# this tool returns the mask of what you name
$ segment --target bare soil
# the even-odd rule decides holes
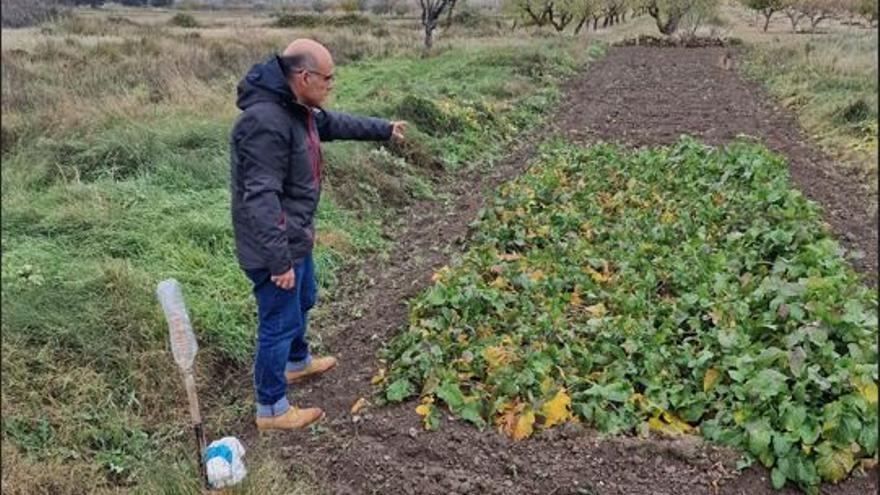
[[[400,214],[401,226],[391,234],[395,243],[389,262],[373,259],[351,269],[334,301],[318,302],[327,306],[327,317],[318,323],[322,346],[340,358],[338,369],[289,390],[291,399],[299,405],[323,407],[328,416],[318,430],[259,436],[250,422],[237,426],[254,459],[261,452],[278,452],[293,472],[306,473],[329,493],[436,494],[658,494],[709,493],[732,494],[797,493],[793,488],[773,492],[766,469],[754,467],[739,473],[735,470],[736,453],[687,437],[674,440],[625,438],[602,439],[594,430],[571,425],[539,433],[526,441],[514,442],[490,429],[481,431],[447,417],[437,432],[422,431],[412,402],[390,407],[369,406],[352,416],[350,409],[357,399],[374,393],[370,380],[380,366],[376,353],[407,321],[407,301],[429,285],[431,274],[465,246],[469,223],[497,185],[522,173],[538,141],[560,134],[580,142],[619,141],[637,146],[671,143],[685,132],[714,144],[722,144],[742,133],[755,136],[788,158],[793,184],[824,206],[825,218],[844,244],[866,254],[853,265],[874,285],[877,279],[877,203],[860,178],[851,176],[807,141],[790,113],[775,106],[760,88],[720,62],[728,47],[616,47],[569,83],[565,100],[552,113],[553,124],[530,137],[490,170],[470,170],[437,187],[453,198],[446,204],[429,201],[413,203]],[[822,493],[865,494],[877,492],[877,469],[865,474],[856,473],[842,484],[822,486]]]

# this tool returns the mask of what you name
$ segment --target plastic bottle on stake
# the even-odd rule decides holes
[[[203,455],[205,448],[205,440],[193,369],[194,360],[198,349],[197,344],[184,303],[182,293],[178,282],[172,278],[159,283],[157,287],[157,295],[166,317],[169,327],[169,338],[173,357],[182,373],[197,445],[199,468],[203,480],[207,484],[207,475]]]
[[[177,281],[172,278],[159,283],[157,289],[157,295],[169,325],[169,336],[173,358],[180,368],[184,371],[192,370],[194,359],[198,349],[197,344],[184,303],[181,289]]]

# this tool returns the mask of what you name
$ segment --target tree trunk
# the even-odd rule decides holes
[[[770,20],[773,14],[773,11],[765,11],[763,14],[765,18],[765,22],[763,28],[763,32],[767,32]]]
[[[797,7],[798,6],[793,5],[783,9],[782,12],[790,21],[792,28],[792,32],[798,32],[798,27],[800,22],[808,15]]]
[[[533,12],[530,6],[526,5],[524,9],[526,13],[532,20],[536,26],[541,27],[546,23],[546,18],[547,12],[546,8],[539,17],[535,12]]]
[[[598,17],[594,17],[593,20],[593,29],[595,32],[598,28]]]
[[[433,31],[436,25],[432,23],[425,23],[424,53],[426,55],[431,51],[433,44]]]
[[[654,18],[658,29],[661,33],[667,36],[674,34],[678,27],[680,21],[685,12],[680,12],[676,10],[673,10],[667,14],[667,18],[665,22],[662,19],[662,15],[656,3],[653,3],[647,6],[647,10],[649,15]]]
[[[658,27],[661,33],[667,36],[670,36],[676,32],[681,16],[677,14],[670,16],[666,23],[661,26],[658,19]]]
[[[581,17],[574,29],[574,34],[577,35],[579,34],[582,28],[585,24],[587,20],[586,16],[582,17]]]
[[[555,18],[552,10],[548,10],[549,14],[548,19],[551,24],[556,30],[558,32],[562,32],[573,19],[573,15],[567,12],[563,12],[558,22],[557,22]]]
[[[458,0],[451,0],[450,4],[449,5],[449,9],[446,20],[445,26],[448,28],[452,25],[453,15],[454,9],[456,5],[457,1]]]

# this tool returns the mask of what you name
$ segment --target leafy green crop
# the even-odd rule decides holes
[[[566,421],[586,421],[608,433],[655,431],[668,434],[697,431],[708,439],[737,447],[770,469],[773,485],[780,488],[787,479],[814,493],[820,480],[836,481],[845,477],[860,459],[877,456],[877,301],[844,260],[842,250],[820,223],[817,206],[788,186],[785,162],[757,144],[741,141],[720,151],[685,138],[670,147],[632,152],[607,144],[583,150],[559,144],[545,149],[527,174],[502,188],[478,221],[470,251],[434,275],[435,284],[412,302],[409,328],[391,343],[385,354],[391,366],[382,377],[387,400],[398,401],[419,393],[422,399],[417,411],[430,429],[440,424],[435,400],[443,401],[454,414],[481,427],[491,423],[513,438],[525,438],[538,424],[547,427]]]

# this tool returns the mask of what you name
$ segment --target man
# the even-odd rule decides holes
[[[297,408],[290,405],[286,396],[286,385],[335,367],[335,357],[311,357],[306,337],[307,314],[316,302],[316,287],[312,255],[315,237],[314,217],[321,191],[321,142],[339,139],[374,140],[403,139],[404,123],[347,115],[320,109],[333,87],[334,65],[329,51],[314,40],[300,39],[290,44],[280,56],[274,55],[261,64],[254,65],[239,84],[237,105],[242,111],[231,132],[231,209],[239,264],[252,282],[257,305],[258,323],[254,375],[256,394],[256,423],[259,430],[304,428],[324,415],[319,408]]]

